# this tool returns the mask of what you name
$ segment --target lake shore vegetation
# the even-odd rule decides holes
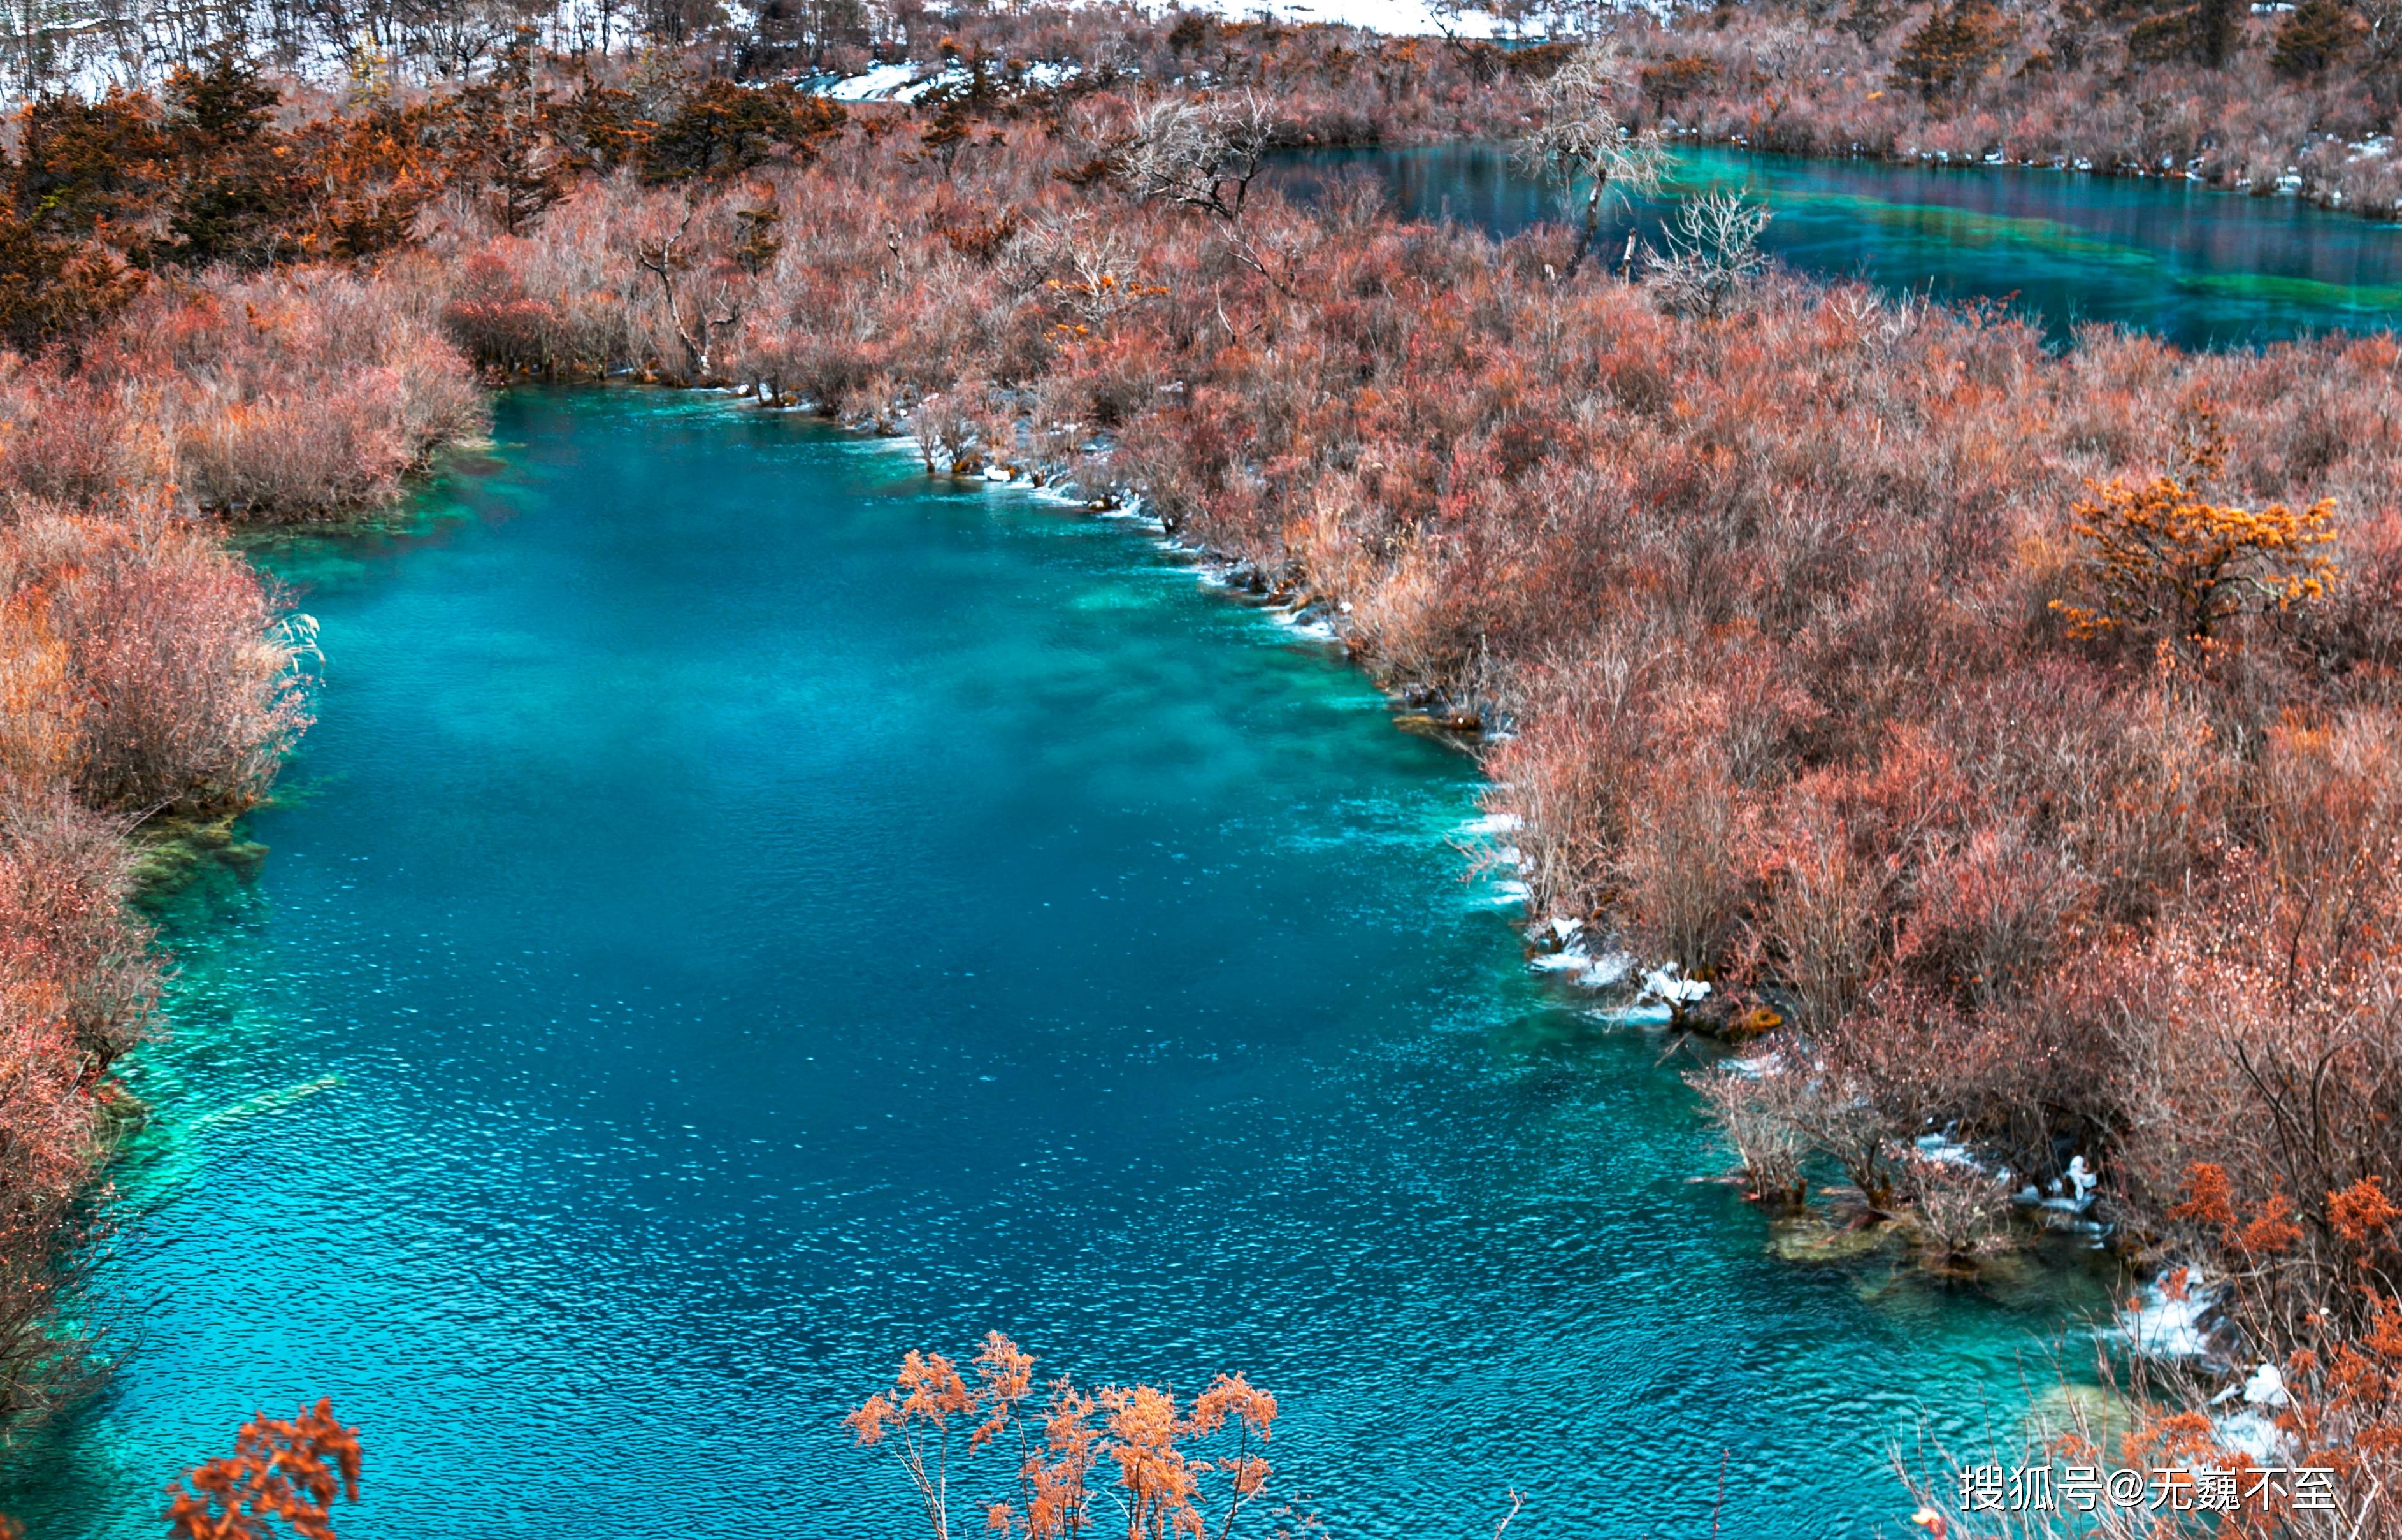
[[[1604,112],[1638,142],[1665,116],[1638,57],[1473,49],[1360,46],[1334,33],[1154,28],[1166,58],[1255,46],[1249,74],[1127,61],[1042,75],[1098,21],[1042,11],[957,28],[949,74],[913,103],[839,103],[783,80],[739,79],[722,50],[557,56],[512,31],[465,85],[312,90],[217,48],[151,93],[44,97],[16,118],[0,231],[0,1023],[11,1048],[0,1091],[0,1343],[15,1385],[56,1387],[83,1350],[55,1328],[57,1297],[117,1113],[111,1066],[149,1027],[160,967],[128,893],[133,840],[161,814],[220,815],[256,802],[307,717],[308,626],[225,543],[241,523],[334,518],[388,497],[437,449],[480,431],[482,381],[625,379],[702,387],[916,439],[932,473],[1010,474],[1143,508],[1254,591],[1324,616],[1400,701],[1473,739],[1541,931],[1623,952],[1675,981],[1680,1025],[1746,1042],[1744,1059],[1699,1074],[1763,1202],[1791,1204],[1828,1186],[1859,1224],[1906,1223],[1937,1265],[1971,1267],[2013,1205],[2104,1224],[2135,1260],[2215,1292],[2233,1324],[2224,1353],[2281,1367],[2290,1452],[2340,1465],[2354,1492],[2402,1474],[2402,1222],[2395,947],[2402,939],[2402,345],[2387,334],[2202,354],[2102,327],[2057,351],[2023,319],[1757,270],[1740,205],[1701,213],[1661,252],[1592,254],[1577,216],[1509,241],[1395,217],[1367,183],[1297,203],[1260,177],[1274,145],[1326,137],[1342,101],[1431,133],[1472,126],[1505,76],[1535,116]]]

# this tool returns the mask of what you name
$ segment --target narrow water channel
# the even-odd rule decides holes
[[[2402,227],[2315,208],[2290,197],[2243,197],[2181,180],[2098,176],[2041,169],[1825,160],[1697,146],[1678,148],[1663,196],[1613,204],[1603,247],[1614,255],[1631,227],[1657,247],[1663,220],[1677,199],[1720,188],[1739,189],[1774,211],[1761,247],[1790,268],[1824,281],[1859,280],[1946,302],[1979,300],[2012,306],[2064,343],[2081,322],[2110,323],[2153,333],[2188,349],[2249,344],[2326,331],[2369,332],[2402,325]],[[1296,151],[1274,167],[1273,177],[1294,193],[1312,197],[1340,174],[1376,176],[1401,209],[1415,217],[1461,219],[1502,237],[1561,215],[1554,196],[1514,165],[1506,145],[1450,144],[1409,148]]]
[[[118,1169],[125,1225],[103,1268],[126,1356],[91,1411],[21,1458],[0,1498],[42,1538],[155,1535],[164,1481],[250,1414],[328,1396],[367,1447],[366,1490],[345,1540],[565,1535],[887,1537],[913,1532],[893,1476],[853,1450],[838,1420],[911,1346],[959,1349],[999,1327],[1056,1370],[1196,1388],[1218,1368],[1243,1369],[1280,1396],[1277,1490],[1348,1536],[1489,1533],[1513,1486],[1527,1497],[1512,1538],[1706,1535],[1725,1461],[1724,1534],[1891,1535],[1905,1527],[1886,1449],[1927,1418],[1959,1442],[2016,1419],[2084,1285],[2032,1269],[1951,1291],[1874,1260],[1802,1267],[1772,1257],[1764,1221],[1705,1176],[1723,1163],[1654,1038],[1607,1023],[1525,970],[1510,916],[1456,846],[1477,810],[1470,762],[1392,726],[1383,700],[1326,648],[1208,592],[1142,532],[1006,491],[930,485],[894,448],[687,396],[591,391],[504,397],[493,452],[440,478],[402,533],[317,539],[263,552],[323,625],[321,713],[274,805],[248,821],[264,859],[205,874],[162,908],[181,964],[164,1040],[132,1072],[157,1116]]]

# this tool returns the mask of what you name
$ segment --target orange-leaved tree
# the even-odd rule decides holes
[[[1065,1377],[1052,1382],[1047,1404],[1039,1416],[1027,1409],[1033,1393],[1033,1359],[1000,1332],[988,1333],[975,1359],[973,1386],[945,1355],[912,1351],[904,1358],[891,1391],[877,1394],[844,1419],[863,1446],[881,1446],[889,1435],[937,1540],[950,1540],[952,1483],[974,1455],[996,1444],[1015,1452],[1015,1495],[984,1503],[987,1529],[1032,1540],[1072,1540],[1093,1525],[1090,1473],[1105,1462],[1115,1464],[1128,1540],[1208,1539],[1210,1531],[1202,1482],[1212,1475],[1226,1478],[1225,1502],[1216,1522],[1215,1540],[1225,1540],[1240,1510],[1264,1489],[1271,1467],[1253,1449],[1269,1437],[1277,1409],[1275,1398],[1238,1376],[1221,1375],[1184,1410],[1170,1392],[1148,1385],[1107,1385],[1087,1396]],[[1229,1437],[1233,1451],[1196,1457],[1193,1445]]]
[[[256,1416],[240,1430],[234,1455],[209,1460],[169,1487],[173,1498],[166,1516],[173,1540],[278,1540],[277,1519],[305,1540],[336,1540],[329,1511],[337,1494],[355,1503],[362,1458],[356,1428],[343,1426],[332,1414],[329,1399],[321,1398],[315,1408],[286,1420]]]
[[[2279,502],[2257,511],[2215,503],[2206,494],[2209,482],[2224,465],[2228,447],[2205,410],[2184,447],[2184,475],[2159,475],[2139,486],[2116,477],[2105,485],[2088,484],[2091,496],[2073,506],[2074,529],[2087,546],[2085,565],[2098,602],[2091,607],[2052,600],[2080,639],[2129,631],[2205,641],[2220,625],[2243,613],[2288,609],[2296,603],[2323,597],[2340,574],[2323,548],[2334,542],[2332,500],[2298,511]]]

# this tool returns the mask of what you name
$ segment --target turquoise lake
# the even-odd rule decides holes
[[[2238,345],[2330,331],[2376,331],[2402,324],[2402,227],[2312,207],[2292,197],[2243,197],[2182,180],[2099,176],[2030,168],[1823,160],[1719,148],[1678,146],[1662,197],[1613,202],[1600,245],[1614,261],[1631,227],[1655,247],[1672,200],[1719,188],[1738,188],[1774,212],[1760,246],[1791,269],[1822,281],[1861,280],[1940,301],[2007,303],[2064,344],[2079,322],[2111,323],[2155,333],[2189,349]],[[1280,158],[1271,178],[1305,197],[1342,173],[1377,176],[1400,209],[1415,217],[1460,219],[1501,237],[1561,216],[1554,195],[1515,167],[1506,145],[1450,144],[1409,148],[1300,151]]]
[[[1804,1267],[1773,1258],[1767,1223],[1711,1176],[1725,1164],[1656,1036],[1613,1024],[1525,969],[1511,912],[1467,873],[1478,784],[1469,758],[1408,732],[1339,654],[1208,590],[1147,532],[1002,489],[929,483],[908,452],[709,398],[596,390],[504,396],[490,454],[453,464],[398,532],[301,540],[261,551],[323,627],[319,722],[251,832],[264,860],[205,874],[161,906],[179,961],[168,1038],[140,1053],[132,1078],[157,1114],[118,1167],[122,1224],[102,1269],[122,1364],[90,1409],[20,1456],[0,1498],[40,1538],[153,1536],[171,1473],[228,1445],[242,1418],[329,1396],[367,1448],[364,1501],[339,1519],[345,1540],[572,1535],[863,1537],[916,1533],[901,1482],[838,1423],[913,1346],[963,1353],[988,1327],[1011,1331],[1051,1372],[1198,1387],[1236,1368],[1281,1397],[1273,1492],[1352,1537],[1485,1533],[1523,1492],[1511,1538],[1707,1535],[1724,1466],[1723,1533],[1776,1538],[1905,1533],[1887,1448],[1921,1427],[1964,1446],[2014,1423],[2067,1320],[2101,1286],[2007,1271],[1983,1287],[1947,1287],[1877,1260]]]

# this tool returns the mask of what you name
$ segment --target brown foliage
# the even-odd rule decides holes
[[[46,112],[11,165],[23,272],[226,261],[252,278],[159,270],[134,296],[21,282],[26,343],[75,342],[0,379],[12,428],[0,450],[0,685],[24,705],[0,731],[11,781],[122,810],[254,796],[299,717],[273,605],[188,517],[323,516],[376,497],[478,417],[459,351],[493,370],[730,379],[857,423],[920,432],[937,468],[1028,460],[1103,498],[1137,494],[1177,529],[1332,612],[1383,678],[1454,720],[1512,728],[1484,748],[1541,914],[1574,914],[1714,983],[1729,1011],[1777,1017],[1786,1077],[1704,1079],[1763,1197],[1797,1190],[1802,1150],[1834,1153],[1874,1204],[1899,1191],[1945,1249],[1975,1249],[1991,1200],[1892,1142],[1944,1125],[2039,1180],[2076,1148],[2104,1166],[2119,1217],[2246,1274],[2285,1342],[2363,1343],[2383,1329],[2358,1286],[2393,1243],[2379,1205],[2402,1177],[2398,1055],[2392,976],[2402,646],[2402,377],[2392,339],[2320,340],[2204,357],[2101,330],[2061,355],[2009,318],[1769,280],[1740,320],[1663,313],[1640,289],[1581,271],[1555,233],[1506,243],[1395,220],[1361,196],[1297,208],[1252,172],[1263,144],[1487,128],[1583,82],[1612,110],[1618,71],[1701,131],[1786,148],[2091,154],[2103,165],[2202,153],[2228,179],[2284,131],[2265,114],[2374,89],[2339,59],[2317,83],[2261,91],[2257,58],[2152,65],[2140,110],[2095,89],[2141,23],[2036,7],[2012,28],[1970,3],[1838,29],[1757,6],[1661,30],[1629,21],[1614,55],[1419,48],[1321,29],[1171,26],[1084,13],[965,18],[960,57],[1120,59],[1047,94],[987,66],[917,117],[684,77],[672,60],[557,83],[521,55],[480,92],[283,125],[275,93],[234,62],[203,60],[167,94]],[[1185,1522],[1178,1454],[1203,1414],[1140,1389],[1056,1399],[1008,1521],[1073,1533],[1090,1470],[1116,1468],[1153,1529]],[[976,1382],[925,1357],[853,1424],[921,1451],[1024,1418],[1019,1358],[989,1344]],[[2226,1173],[2223,1211],[2181,1208],[2188,1166]],[[1215,97],[1164,88],[1209,49]],[[373,278],[302,263],[377,254]],[[82,1034],[61,1006],[28,1043]]]
[[[1335,200],[1304,211],[1252,185],[1236,220],[1062,179],[1105,133],[1045,132],[996,111],[986,147],[943,172],[904,136],[852,134],[697,202],[625,182],[580,186],[545,215],[540,241],[488,242],[449,313],[491,353],[610,368],[676,354],[675,334],[623,285],[643,233],[682,223],[741,309],[724,368],[862,424],[910,421],[937,468],[1026,456],[1092,488],[1137,491],[1175,527],[1345,615],[1348,639],[1395,687],[1513,732],[1486,745],[1500,810],[1515,813],[1538,913],[1582,915],[1645,955],[1712,978],[1730,1014],[1786,1018],[1760,1052],[1790,1069],[1700,1080],[1760,1197],[1790,1200],[1804,1151],[1832,1154],[1874,1206],[1910,1215],[1934,1250],[1972,1257],[1995,1231],[2000,1194],[1966,1167],[1912,1154],[1910,1134],[1943,1126],[2040,1184],[2076,1149],[2106,1175],[2114,1216],[2285,1278],[2284,1298],[2327,1302],[2358,1259],[2324,1202],[2371,1176],[2394,1192],[2402,1149],[2273,1130],[2390,1128],[2391,1045],[2374,960],[2386,942],[2396,636],[2369,595],[2402,593],[2392,488],[2402,463],[2402,398],[2390,343],[2332,340],[2191,358],[2145,338],[2091,331],[2064,356],[2009,319],[1769,282],[1740,323],[1663,315],[1625,284],[1557,280],[1565,251],[1539,236],[1500,247]],[[2232,1229],[2172,1217],[2180,1173],[2200,1160],[2239,1174]],[[772,261],[741,261],[741,211],[773,206],[782,247]],[[2080,641],[2056,619],[2070,609],[2110,623]]]
[[[1171,1392],[1148,1385],[1106,1385],[1087,1395],[1064,1377],[1051,1383],[1042,1411],[1032,1409],[1034,1359],[999,1331],[987,1334],[973,1363],[977,1381],[971,1386],[950,1358],[912,1350],[903,1360],[892,1390],[873,1396],[844,1419],[863,1447],[891,1446],[937,1540],[952,1535],[951,1481],[965,1478],[970,1458],[989,1447],[1014,1457],[1014,1496],[983,1501],[984,1528],[1037,1540],[1071,1540],[1092,1524],[1094,1471],[1113,1464],[1129,1540],[1207,1535],[1205,1478],[1223,1477],[1225,1489],[1215,1533],[1227,1535],[1240,1511],[1262,1492],[1272,1470],[1253,1448],[1269,1440],[1277,1412],[1276,1399],[1237,1376],[1220,1375],[1183,1410]],[[1196,1457],[1198,1443],[1232,1437],[1233,1452]]]
[[[1984,0],[1955,0],[1937,7],[1897,52],[1892,66],[1893,78],[1931,103],[1960,95],[1983,76],[2009,41],[2007,25],[1997,9]]]
[[[2088,545],[2086,564],[2098,601],[2091,608],[2054,599],[2051,606],[2068,617],[2072,634],[2086,639],[2123,630],[2201,642],[2234,615],[2269,609],[2280,612],[2326,595],[2339,575],[2335,562],[2319,549],[2333,543],[2331,500],[2298,512],[2276,502],[2257,512],[2212,504],[2192,487],[2162,475],[2136,488],[2116,478],[2074,507],[2075,531]]]
[[[270,1419],[260,1413],[241,1429],[233,1456],[214,1458],[186,1473],[171,1490],[173,1499],[165,1517],[174,1540],[277,1540],[281,1524],[304,1540],[336,1540],[330,1511],[337,1497],[356,1503],[362,1454],[356,1429],[342,1425],[331,1412],[329,1400],[321,1398],[317,1405],[291,1418]]]

